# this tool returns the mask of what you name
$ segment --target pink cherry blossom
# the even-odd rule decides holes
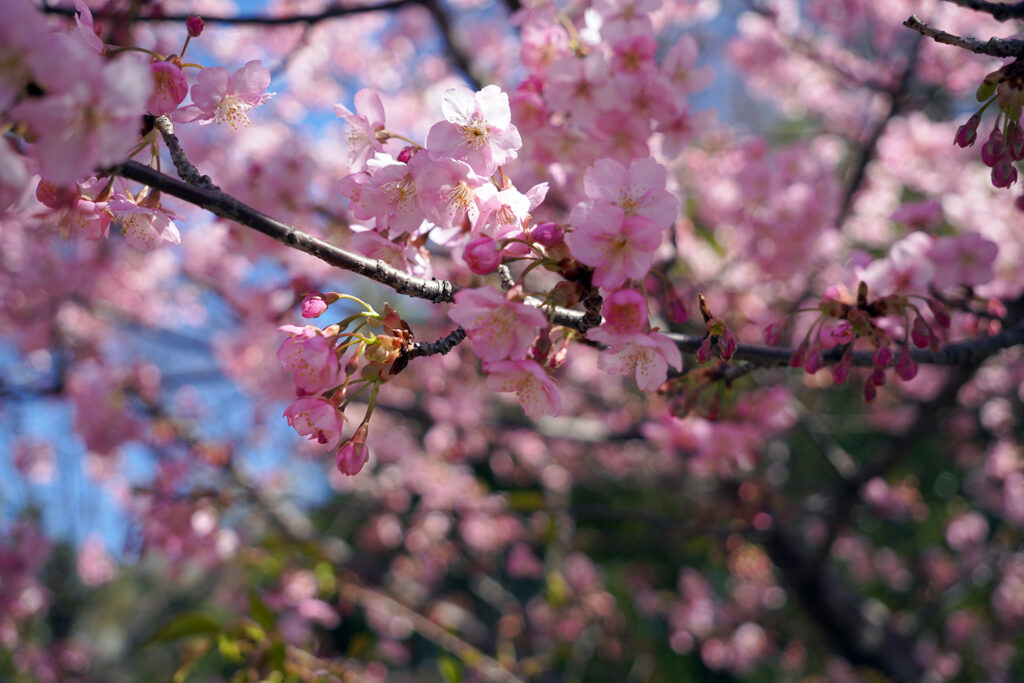
[[[165,242],[174,245],[179,245],[181,240],[179,231],[172,221],[170,214],[157,203],[154,207],[144,200],[140,203],[128,196],[117,195],[109,203],[115,222],[120,225],[126,240],[131,246],[144,251],[152,251]]]
[[[145,105],[153,86],[149,70],[132,55],[123,55],[104,64],[87,64],[80,74],[66,89],[56,91],[44,97],[27,99],[10,112],[11,119],[24,122],[39,137],[32,150],[32,154],[38,161],[42,174],[57,185],[67,185],[90,175],[98,168],[112,165],[123,160],[131,145],[135,143]]]
[[[476,191],[489,181],[475,174],[468,163],[452,159],[436,159],[425,154],[416,154],[409,163],[418,189],[418,206],[423,215],[442,230],[433,232],[432,238],[439,243],[445,243],[453,236],[462,232],[467,223],[470,228],[479,220],[479,208]]]
[[[602,351],[598,360],[598,367],[612,374],[634,374],[638,388],[645,391],[655,391],[665,382],[669,365],[679,370],[682,366],[681,353],[676,345],[666,336],[657,332],[650,332],[645,334],[639,333],[618,338],[618,345],[609,350]]]
[[[396,236],[403,233],[417,231],[424,221],[424,215],[418,200],[420,189],[414,174],[414,166],[420,163],[417,156],[412,159],[410,164],[402,163],[383,153],[379,153],[367,163],[367,171],[350,174],[340,180],[340,191],[351,200],[350,209],[357,219],[365,221],[375,221],[375,229],[385,235],[392,233]]]
[[[180,67],[172,62],[168,61],[157,61],[150,64],[150,69],[154,83],[154,90],[147,103],[146,109],[149,114],[156,116],[169,113],[175,110],[188,93],[188,84]]]
[[[583,58],[567,57],[558,60],[552,66],[547,95],[548,104],[554,109],[568,113],[574,126],[587,127],[594,123],[600,110],[598,103],[599,93],[607,78],[608,66],[604,57],[599,53],[594,53]]]
[[[665,189],[666,169],[652,158],[634,160],[627,168],[612,159],[600,159],[584,173],[584,190],[588,198],[612,204],[622,209],[627,217],[642,216],[649,219],[662,228],[667,228],[675,223],[680,207],[680,201]],[[583,204],[575,208],[570,221],[582,220],[579,214],[585,212],[589,205]]]
[[[448,157],[466,161],[476,174],[487,177],[494,173],[499,166],[515,159],[522,142],[516,126],[512,124],[508,96],[497,85],[490,85],[475,93],[464,87],[451,89],[446,92],[442,102],[442,111],[446,120],[433,125],[427,135],[426,146],[432,158],[437,159]]]
[[[455,304],[449,312],[449,317],[465,329],[470,340],[475,354],[485,362],[498,361],[508,358],[515,359],[525,358],[537,335],[537,329],[547,324],[544,314],[537,309],[515,301],[511,301],[491,286],[459,291],[455,296]]]
[[[283,414],[287,421],[300,435],[323,444],[336,444],[341,438],[343,426],[343,416],[336,406],[326,400],[318,398],[299,398],[290,404],[285,410]]]
[[[484,183],[477,188],[475,192],[480,213],[473,229],[474,234],[483,234],[498,238],[514,233],[519,235],[531,209],[531,199],[514,187],[499,191],[490,183]]]
[[[76,561],[76,569],[79,577],[85,585],[93,588],[107,583],[116,577],[118,569],[114,560],[107,551],[101,538],[97,535],[91,534],[83,543],[78,551]]]
[[[104,51],[104,46],[102,41],[97,34],[95,29],[93,16],[90,9],[84,0],[74,0],[74,5],[77,13],[75,15],[76,27],[74,34],[90,51],[102,55]]]
[[[581,262],[594,268],[593,283],[606,289],[616,289],[629,279],[639,279],[645,276],[653,262],[654,253],[661,241],[664,229],[648,218],[638,215],[628,217],[621,207],[601,203],[595,206],[586,213],[584,218],[566,238],[573,255]]]
[[[615,346],[620,338],[646,332],[649,326],[646,300],[640,292],[631,289],[617,290],[605,297],[602,306],[603,323],[599,327],[588,330],[587,337],[603,343]]]
[[[338,385],[339,366],[338,359],[332,344],[319,328],[311,326],[300,327],[292,325],[280,326],[279,330],[288,333],[289,337],[283,341],[276,355],[284,368],[294,373],[297,395],[301,396],[315,394]]]
[[[248,110],[269,100],[274,94],[265,92],[270,83],[271,75],[268,69],[261,67],[261,60],[252,60],[229,76],[223,67],[210,67],[202,70],[191,90],[192,104],[178,109],[171,118],[180,123],[196,122],[205,125],[212,123],[229,123],[233,129],[249,125]]]
[[[932,245],[928,255],[935,266],[934,284],[938,287],[943,288],[959,285],[977,286],[991,281],[994,276],[994,264],[1000,247],[974,230],[959,236],[945,236],[937,238]]]
[[[347,138],[349,146],[349,161],[354,168],[362,168],[375,152],[384,152],[384,146],[378,135],[385,127],[385,113],[379,95],[367,89],[356,92],[354,99],[355,113],[340,104],[334,106],[336,116],[343,118],[349,127]]]
[[[537,419],[546,415],[558,415],[561,411],[561,398],[556,385],[550,377],[539,364],[531,360],[508,360],[484,364],[483,368],[487,375],[486,386],[490,391],[516,393],[522,407],[527,416]]]

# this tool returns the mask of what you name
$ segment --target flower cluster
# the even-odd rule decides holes
[[[545,360],[553,359],[546,330],[542,338],[548,340],[548,344],[535,343],[538,339],[538,328],[547,328],[547,319],[540,310],[524,303],[521,288],[513,288],[504,296],[491,286],[461,291],[455,295],[455,304],[448,316],[463,327],[472,343],[473,351],[483,362],[483,369],[488,374],[487,385],[491,391],[515,393],[527,415],[534,418],[560,412],[561,401],[557,388],[544,367]]]
[[[877,396],[877,388],[886,383],[885,369],[892,365],[900,380],[909,381],[917,375],[917,366],[909,347],[939,349],[940,339],[912,299],[923,301],[932,313],[934,323],[940,327],[949,327],[951,321],[947,310],[941,302],[932,298],[893,294],[869,300],[867,283],[860,281],[855,301],[844,301],[845,297],[825,296],[815,309],[819,314],[796,349],[790,361],[791,367],[803,367],[807,373],[814,374],[825,366],[824,352],[834,348],[841,349],[840,360],[830,368],[836,383],[844,382],[852,365],[856,340],[865,340],[873,349],[872,370],[863,387],[863,398],[870,403]],[[770,344],[778,344],[785,326],[774,323],[765,329],[765,339]],[[903,324],[896,332],[878,322],[888,318],[900,318]]]
[[[285,325],[279,329],[290,336],[281,343],[277,356],[283,367],[293,373],[297,398],[284,410],[284,417],[300,435],[336,450],[336,465],[342,474],[353,475],[360,471],[369,457],[366,441],[369,422],[380,385],[392,377],[396,361],[411,347],[413,338],[407,323],[386,303],[383,313],[377,313],[367,304],[354,297],[332,293],[308,295],[303,301],[302,312],[308,318],[323,313],[327,305],[342,299],[355,301],[363,306],[363,310],[323,329],[312,326]],[[370,392],[364,417],[350,438],[342,442],[344,410],[368,387]]]
[[[977,90],[976,97],[983,104],[956,132],[953,144],[965,148],[974,145],[978,137],[978,130],[985,110],[995,102],[998,112],[992,129],[986,141],[982,146],[981,154],[983,162],[991,168],[991,183],[998,188],[1008,188],[1018,180],[1018,170],[1014,164],[1024,158],[1024,130],[1021,126],[1020,119],[1024,102],[1024,62],[1018,59],[987,75]],[[1024,210],[1024,195],[1017,200],[1018,209]]]
[[[110,223],[122,228],[127,244],[142,250],[152,250],[163,244],[181,243],[172,215],[161,206],[158,194],[144,187],[134,195],[124,185],[93,178],[98,172],[148,149],[154,165],[158,156],[152,121],[143,118],[168,115],[180,122],[226,121],[235,126],[247,123],[246,110],[267,101],[270,72],[254,60],[231,76],[219,66],[203,69],[191,90],[192,104],[181,106],[190,90],[183,68],[200,66],[181,62],[185,51],[165,55],[142,47],[106,45],[98,34],[91,11],[83,0],[75,0],[75,26],[70,33],[53,31],[28,2],[14,2],[2,36],[5,62],[18,66],[0,88],[0,111],[27,143],[24,147],[27,158],[11,154],[6,140],[0,147],[0,209],[9,206],[17,196],[16,188],[29,182],[29,165],[41,175],[36,196],[42,206],[43,223],[56,226],[63,236],[99,240],[108,237]],[[194,16],[186,22],[186,42],[202,33],[202,20]]]

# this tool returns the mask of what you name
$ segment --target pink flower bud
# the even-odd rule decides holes
[[[501,263],[502,256],[497,244],[492,238],[484,236],[470,241],[464,249],[463,257],[472,272],[479,275],[484,275],[494,272]]]
[[[866,403],[870,403],[877,397],[877,388],[869,376],[863,387],[863,397]]]
[[[407,146],[400,151],[397,157],[397,160],[402,163],[408,163],[412,157],[416,150],[416,148],[412,146]]]
[[[935,319],[936,323],[943,327],[950,327],[951,323],[951,318],[947,308],[942,302],[934,299],[927,299],[927,304]]]
[[[368,459],[369,451],[365,444],[368,428],[367,423],[362,423],[357,429],[354,435],[340,447],[336,455],[336,465],[340,473],[351,476],[359,473]]]
[[[301,315],[305,318],[315,318],[327,311],[328,305],[320,293],[312,293],[306,295],[301,303]]]
[[[842,358],[838,364],[832,366],[831,370],[834,382],[837,384],[844,382],[848,376],[850,367],[852,363],[853,353],[852,348],[849,348],[844,354]]]
[[[994,187],[999,188],[1007,188],[1013,185],[1018,179],[1018,172],[1015,166],[1006,157],[993,166],[991,174],[991,181]]]
[[[773,322],[765,327],[763,331],[764,338],[766,343],[771,346],[774,346],[780,343],[782,334],[784,329],[784,324],[780,322]]]
[[[883,386],[886,382],[886,376],[884,372],[881,368],[876,368],[869,376],[869,381],[873,383],[876,386]]]
[[[1017,161],[1024,159],[1024,129],[1015,121],[1011,121],[1008,126],[1008,130],[1006,142],[1009,155],[1012,160]]]
[[[921,316],[917,316],[914,320],[910,334],[913,344],[919,348],[927,348],[929,341],[929,332],[928,327]]]
[[[799,345],[795,351],[790,361],[790,366],[795,368],[803,366],[808,352],[809,346],[807,339],[804,339]]]
[[[832,340],[837,345],[852,343],[855,337],[853,327],[848,321],[842,321],[832,332]]]
[[[914,378],[917,374],[918,369],[916,363],[911,356],[909,349],[903,348],[897,354],[895,369],[898,376],[904,381],[908,381]]]
[[[685,323],[689,318],[689,313],[679,297],[673,292],[668,302],[668,306],[667,315],[670,321],[679,324]]]
[[[722,358],[726,360],[730,359],[736,351],[736,342],[731,330],[727,327],[725,327],[718,343],[719,350]]]
[[[966,148],[972,146],[975,142],[977,138],[977,129],[980,123],[981,119],[980,115],[974,114],[969,118],[967,122],[959,127],[956,133],[954,144],[962,148]]]
[[[530,234],[532,240],[545,247],[554,247],[560,244],[564,241],[564,231],[556,224],[552,222],[545,222],[537,225],[533,228]]]
[[[196,38],[200,36],[204,27],[204,22],[202,18],[198,16],[191,16],[187,19],[186,23],[188,34],[191,38]]]
[[[873,364],[877,369],[882,369],[888,366],[892,360],[892,354],[887,346],[880,346],[876,351],[873,357]]]
[[[990,167],[995,166],[1004,155],[1006,151],[1006,147],[1003,141],[1003,137],[1001,132],[997,127],[993,129],[987,142],[982,145],[982,159],[985,164]]]
[[[701,364],[708,362],[711,358],[711,336],[707,335],[701,344],[696,354],[696,360]]]
[[[823,357],[820,351],[816,351],[808,355],[803,366],[804,370],[809,374],[814,374],[824,366]]]

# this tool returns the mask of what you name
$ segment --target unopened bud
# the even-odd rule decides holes
[[[977,138],[977,129],[980,124],[981,118],[978,114],[974,114],[969,118],[967,122],[959,127],[955,135],[954,144],[962,148],[966,148],[972,146],[975,142]]]
[[[502,256],[497,244],[492,238],[484,236],[470,241],[463,250],[463,258],[472,272],[479,275],[486,275],[495,271],[501,263]]]
[[[198,16],[191,16],[187,19],[186,23],[188,34],[191,38],[196,38],[200,36],[204,28],[204,22],[202,18]]]
[[[916,363],[911,356],[909,349],[904,348],[898,352],[895,365],[895,369],[898,376],[904,381],[908,381],[914,378],[917,374],[918,369]]]
[[[552,222],[545,222],[537,225],[530,231],[530,236],[533,241],[545,247],[553,247],[561,244],[564,240],[564,231],[556,224]]]

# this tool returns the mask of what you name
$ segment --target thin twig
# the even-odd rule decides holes
[[[1024,41],[1017,39],[1004,39],[992,38],[987,41],[982,41],[972,38],[961,37],[935,28],[923,22],[913,15],[904,22],[905,26],[935,40],[939,43],[955,46],[979,54],[983,54],[1003,58],[1018,58],[1024,55]]]

